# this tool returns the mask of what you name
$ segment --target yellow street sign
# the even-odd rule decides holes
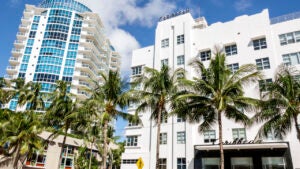
[[[144,163],[141,157],[140,157],[137,162],[136,164],[138,168],[138,169],[142,169],[144,167]]]

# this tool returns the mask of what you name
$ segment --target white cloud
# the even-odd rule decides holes
[[[118,52],[122,54],[122,63],[121,70],[125,73],[130,66],[131,62],[131,58],[132,50],[139,48],[140,46],[136,39],[130,34],[127,32],[121,29],[114,29],[109,36],[110,38],[110,40],[114,45]]]
[[[159,17],[169,13],[174,10],[176,6],[174,2],[170,2],[166,0],[150,0],[142,6],[138,6],[137,3],[141,0],[78,0],[89,7],[95,12],[99,14],[104,24],[108,37],[111,41],[117,52],[119,52],[122,57],[122,66],[121,70],[122,72],[130,70],[129,68],[130,64],[132,50],[139,48],[140,46],[138,42],[135,37],[128,32],[119,28],[122,26],[127,25],[137,24],[141,26],[152,27],[157,23]]]
[[[238,11],[242,11],[246,10],[251,7],[252,7],[252,3],[251,0],[239,0],[235,2],[234,5],[235,9]]]

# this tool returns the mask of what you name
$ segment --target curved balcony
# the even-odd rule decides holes
[[[14,57],[18,57],[22,56],[22,51],[19,49],[13,49],[11,52]]]
[[[10,57],[9,61],[10,65],[15,66],[20,64],[20,59],[14,57]]]

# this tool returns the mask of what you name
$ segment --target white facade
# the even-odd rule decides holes
[[[41,83],[43,92],[49,92],[53,89],[53,85],[56,80],[63,80],[71,82],[72,86],[70,91],[78,96],[82,99],[88,98],[88,95],[83,88],[92,88],[91,78],[101,83],[100,77],[98,73],[101,71],[108,72],[109,69],[118,70],[120,67],[121,56],[116,52],[104,33],[104,27],[98,14],[94,13],[87,7],[77,2],[76,0],[64,1],[55,0],[55,1],[44,0],[40,6],[26,5],[17,35],[17,39],[14,43],[14,48],[12,51],[12,56],[9,60],[10,65],[6,69],[7,72],[6,79],[15,79],[19,77],[24,78],[26,82],[32,81]],[[16,109],[16,102],[13,100],[9,107],[12,109]]]
[[[133,75],[141,73],[139,66],[146,66],[160,69],[162,60],[166,59],[169,66],[174,69],[181,67],[185,68],[188,73],[187,77],[190,78],[194,76],[193,70],[188,64],[191,59],[195,57],[200,57],[206,66],[210,61],[205,59],[205,52],[210,50],[213,56],[215,46],[226,48],[227,58],[227,64],[236,67],[249,63],[255,64],[259,67],[261,67],[266,79],[272,79],[276,70],[277,66],[283,63],[295,65],[300,64],[299,56],[300,48],[300,15],[293,14],[288,16],[271,19],[270,20],[268,10],[264,10],[260,13],[249,16],[245,15],[238,17],[231,21],[224,23],[215,23],[211,25],[207,25],[205,18],[194,19],[189,13],[182,14],[159,22],[156,29],[155,40],[155,45],[143,48],[133,51],[132,62]],[[161,133],[167,133],[166,144],[160,144],[160,158],[166,159],[166,169],[172,169],[179,168],[181,158],[185,158],[186,164],[186,168],[192,169],[201,168],[202,162],[197,162],[196,156],[198,150],[203,152],[208,151],[218,150],[218,146],[211,143],[204,143],[204,133],[199,133],[198,128],[199,124],[195,124],[181,121],[175,117],[168,117],[168,122],[161,125]],[[145,164],[144,169],[155,169],[156,126],[150,119],[150,112],[145,112],[140,114],[143,126],[137,126],[133,125],[126,127],[125,135],[128,141],[125,151],[122,156],[123,161],[121,169],[131,169],[136,168],[135,161],[141,156]],[[263,139],[263,143],[259,144],[229,145],[225,145],[225,149],[235,151],[244,150],[255,151],[253,150],[269,151],[286,149],[288,154],[283,163],[285,163],[285,168],[300,168],[299,154],[300,144],[296,137],[296,133],[293,129],[283,140],[278,140],[274,138]],[[244,126],[223,118],[223,132],[224,140],[233,141],[233,135],[245,134],[247,141],[254,140],[260,125],[258,124],[250,128],[243,130]],[[252,97],[259,98],[259,83],[249,85],[245,91],[247,96]],[[182,133],[177,132],[185,132],[185,141],[178,140]],[[132,114],[135,110],[135,105],[131,105],[128,111]],[[214,137],[218,139],[218,131],[216,126],[215,131]],[[280,34],[285,34],[293,32],[293,34],[287,34],[286,39]],[[257,160],[263,163],[264,159],[252,159],[253,161]],[[184,65],[180,60],[184,55]],[[266,159],[270,155],[262,155]],[[233,165],[235,159],[231,159]],[[184,36],[184,41],[180,35]],[[254,115],[249,112],[249,116]],[[225,160],[226,163],[231,160]],[[293,54],[289,56],[285,54]]]

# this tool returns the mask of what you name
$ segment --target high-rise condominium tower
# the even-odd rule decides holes
[[[85,5],[75,0],[45,0],[38,6],[30,5],[26,5],[17,36],[12,52],[12,56],[9,60],[10,66],[7,67],[7,73],[6,78],[11,79],[19,78],[24,78],[26,82],[32,81],[42,83],[42,92],[49,92],[54,89],[54,85],[57,80],[62,80],[71,82],[72,86],[70,92],[77,95],[82,98],[87,98],[88,94],[81,88],[86,87],[91,87],[90,78],[101,81],[98,75],[99,70],[107,72],[110,69],[118,69],[120,64],[120,57],[103,33],[103,25],[98,14],[94,13]],[[16,109],[17,104],[16,100],[12,100],[9,106],[10,109]]]

